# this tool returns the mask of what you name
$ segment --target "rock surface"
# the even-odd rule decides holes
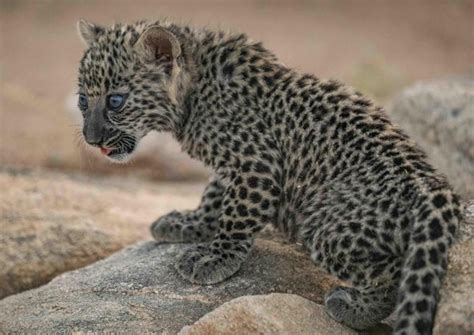
[[[293,245],[261,239],[257,243],[252,255],[238,273],[227,281],[213,286],[202,286],[192,285],[179,277],[173,267],[177,254],[187,246],[182,244],[160,244],[153,242],[142,242],[87,267],[60,275],[44,286],[8,297],[0,301],[0,329],[7,333],[55,333],[86,332],[103,333],[107,332],[177,334],[183,326],[192,324],[204,315],[225,302],[237,297],[278,292],[295,294],[321,304],[323,295],[335,284],[334,280],[313,264],[307,255]]]
[[[447,175],[454,188],[467,199],[474,198],[474,76],[464,78],[420,84],[408,88],[395,98],[389,111],[392,119],[400,125],[427,153],[434,166]]]
[[[123,180],[73,177],[62,174],[1,169],[0,174],[0,298],[21,291],[42,285],[60,273],[81,267],[105,257],[129,244],[141,239],[149,239],[148,225],[159,216],[174,208],[192,208],[199,202],[201,186],[186,186],[171,184],[163,184],[155,187],[135,181],[127,182]]]
[[[3,230],[0,236],[0,298],[43,284],[58,274],[66,271],[84,266],[98,259],[103,258],[123,247],[124,242],[112,236],[102,229],[96,227],[88,220],[79,218],[69,219],[66,227],[52,218],[11,218],[5,219],[13,225]]]
[[[459,243],[450,249],[448,271],[444,281],[440,296],[440,302],[438,307],[434,332],[435,335],[453,334],[462,335],[469,335],[474,334],[474,201],[470,201],[466,206],[464,221],[461,228],[462,235]]]
[[[358,333],[342,325],[329,317],[322,306],[294,294],[285,294],[276,293],[268,295],[247,296],[238,298],[224,304],[213,311],[207,314],[191,326],[184,327],[177,335],[218,335],[245,334],[278,335],[296,334],[301,335],[331,335],[335,334],[346,335],[354,335]]]

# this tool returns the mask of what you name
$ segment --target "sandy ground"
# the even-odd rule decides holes
[[[1,41],[0,138],[0,165],[37,166],[86,172],[125,172],[165,179],[174,175],[165,172],[185,163],[168,164],[155,157],[151,163],[146,159],[139,159],[125,168],[113,166],[98,160],[78,145],[77,134],[77,122],[66,112],[65,100],[75,89],[76,69],[83,47],[76,35],[75,22],[82,17],[105,24],[148,18],[168,17],[183,23],[245,32],[271,49],[289,66],[324,77],[336,78],[349,83],[384,102],[402,87],[418,80],[449,76],[473,71],[474,47],[474,1],[468,0],[413,0],[391,1],[386,0],[282,1],[104,1],[26,1],[0,0]]]

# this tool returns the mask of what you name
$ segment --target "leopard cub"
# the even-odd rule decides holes
[[[187,153],[213,169],[215,175],[205,190],[200,206],[196,210],[169,213],[151,225],[152,236],[159,241],[197,242],[182,254],[175,265],[179,274],[195,284],[212,284],[222,281],[236,273],[249,255],[256,235],[267,223],[271,223],[287,235],[290,240],[303,242],[314,262],[350,285],[338,287],[327,294],[325,302],[329,316],[354,329],[368,329],[396,309],[395,334],[431,334],[440,284],[447,267],[447,250],[454,240],[460,217],[459,201],[444,177],[427,163],[425,154],[398,128],[389,121],[383,109],[356,91],[333,80],[323,80],[307,74],[301,74],[281,64],[273,53],[244,35],[190,28],[163,21],[119,24],[106,28],[81,20],[78,25],[80,35],[87,47],[79,68],[79,108],[83,111],[85,140],[113,161],[126,161],[140,140],[151,130],[171,132]]]

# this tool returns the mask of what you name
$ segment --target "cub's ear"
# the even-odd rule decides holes
[[[181,53],[181,49],[180,44],[175,35],[164,28],[155,25],[148,28],[141,34],[134,46],[134,48],[137,52],[146,62],[165,61],[174,61]]]
[[[83,19],[82,19],[78,21],[77,26],[78,32],[81,39],[84,43],[86,46],[90,46],[93,42],[97,40],[98,36],[104,33],[105,29],[102,27],[89,22]]]

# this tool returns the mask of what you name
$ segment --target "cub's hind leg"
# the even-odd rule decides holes
[[[204,242],[210,240],[216,233],[218,226],[218,219],[222,203],[224,188],[220,181],[215,176],[206,187],[202,196],[200,205],[197,209],[179,212],[173,211],[157,219],[150,227],[151,233],[155,240],[166,242]]]
[[[325,266],[331,273],[339,278],[350,282],[353,287],[337,287],[327,294],[325,298],[325,303],[328,314],[334,319],[351,328],[359,330],[370,328],[390,315],[394,310],[396,305],[401,269],[401,258],[393,255],[388,246],[384,246],[385,252],[380,249],[375,242],[363,242],[360,236],[352,243],[342,243],[341,247],[348,244],[350,248],[344,256],[340,253],[326,260]]]
[[[381,238],[381,229],[375,224],[349,220],[347,221],[339,221],[323,222],[318,225],[312,224],[306,229],[307,243],[312,251],[311,256],[315,262],[340,279],[351,283],[353,287],[337,287],[326,295],[325,302],[327,312],[334,319],[351,328],[359,330],[370,328],[391,314],[395,308],[402,264],[402,259],[399,255],[397,246],[398,242],[396,234],[386,239]]]

